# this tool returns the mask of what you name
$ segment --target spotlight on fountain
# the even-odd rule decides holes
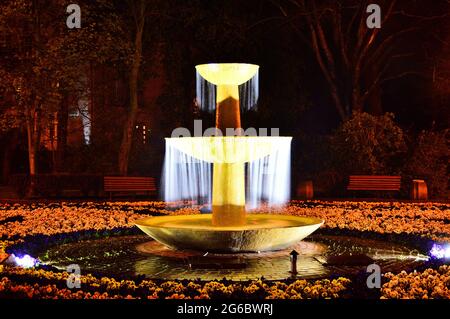
[[[154,217],[137,221],[136,225],[148,235],[167,246],[176,249],[191,249],[205,251],[222,251],[226,252],[278,250],[288,247],[301,240],[319,228],[323,221],[317,218],[290,216],[275,214],[247,214],[246,208],[258,208],[263,201],[269,206],[285,204],[289,199],[290,181],[290,147],[292,137],[268,136],[261,137],[239,135],[241,127],[240,110],[255,107],[258,94],[258,65],[226,63],[224,64],[206,64],[197,66],[197,92],[201,107],[207,110],[216,110],[216,128],[224,132],[231,129],[239,134],[230,136],[186,137],[166,138],[166,154],[163,173],[163,188],[166,201],[187,200],[202,200],[212,206],[212,214]]]

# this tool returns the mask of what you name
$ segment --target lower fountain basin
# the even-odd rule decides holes
[[[279,250],[287,248],[311,234],[323,224],[323,220],[317,218],[270,214],[246,214],[247,223],[243,226],[223,227],[212,226],[212,214],[207,214],[196,215],[152,217],[139,220],[135,223],[142,231],[159,242],[173,249],[181,249],[196,250],[208,252],[249,252]]]

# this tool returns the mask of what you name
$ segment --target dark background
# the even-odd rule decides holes
[[[292,160],[293,188],[302,180],[313,180],[320,197],[346,196],[343,185],[350,174],[400,174],[408,181],[414,178],[425,178],[434,197],[448,197],[448,140],[450,90],[449,79],[450,63],[448,1],[397,1],[390,14],[374,38],[373,51],[382,46],[378,58],[368,61],[369,57],[362,59],[368,70],[358,81],[362,91],[376,81],[379,73],[383,72],[380,82],[366,101],[350,107],[345,117],[340,116],[332,96],[330,86],[311,46],[311,23],[308,18],[315,9],[319,14],[318,20],[335,61],[337,93],[344,102],[351,98],[353,74],[344,67],[336,41],[336,10],[341,10],[342,30],[351,25],[346,37],[348,51],[352,52],[358,41],[358,21],[364,21],[366,1],[288,1],[276,0],[169,1],[146,1],[142,54],[138,82],[139,105],[135,125],[141,127],[146,124],[147,136],[144,145],[140,128],[134,132],[127,175],[160,176],[164,151],[164,139],[174,128],[182,126],[192,128],[194,118],[201,118],[212,125],[214,116],[201,112],[195,105],[195,65],[212,62],[242,62],[260,64],[260,98],[257,112],[242,113],[243,127],[278,127],[282,135],[293,136]],[[33,10],[22,12],[14,7],[15,1],[6,1],[2,16],[3,39],[0,54],[2,67],[14,77],[3,77],[0,111],[4,116],[10,110],[20,110],[14,83],[15,68],[23,67],[22,76],[32,69],[35,62],[56,66],[54,62],[18,59],[23,52],[9,38],[14,35],[33,38],[36,7],[40,13],[41,39],[68,41],[58,59],[63,60],[71,54],[72,63],[79,63],[74,79],[57,82],[67,84],[65,91],[51,107],[43,103],[41,124],[44,138],[49,124],[49,114],[58,113],[58,146],[51,150],[42,139],[39,143],[37,174],[69,174],[76,177],[82,174],[119,174],[117,159],[121,144],[123,127],[130,109],[129,73],[131,52],[134,47],[136,1],[80,1],[83,33],[65,28],[67,1],[29,1]],[[27,133],[23,119],[12,125],[3,123],[0,135],[2,168],[1,179],[3,184],[17,184],[17,175],[29,175]],[[71,111],[80,99],[81,92],[87,92],[91,125],[91,141],[87,146],[81,137],[82,128],[76,126]],[[45,77],[35,72],[30,78],[34,79],[30,91],[39,91]],[[379,1],[383,19],[390,10],[389,1]],[[52,76],[58,72],[49,67],[45,70]],[[368,163],[367,156],[373,156],[376,163]],[[373,136],[366,132],[379,132],[380,128],[384,132]],[[370,118],[360,118],[361,112],[367,113]],[[319,50],[319,54],[326,59],[325,50]],[[75,91],[73,82],[82,83]],[[402,197],[409,192],[405,187]],[[53,51],[48,51],[50,61]]]

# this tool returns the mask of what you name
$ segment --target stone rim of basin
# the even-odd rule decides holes
[[[247,223],[242,226],[214,226],[211,224],[197,224],[182,223],[188,221],[212,221],[212,214],[177,215],[171,216],[160,216],[143,218],[135,221],[136,226],[141,227],[169,228],[172,229],[188,229],[196,231],[242,231],[261,230],[277,228],[285,228],[302,227],[318,225],[321,226],[324,222],[324,220],[319,218],[306,216],[293,216],[274,213],[274,214],[249,213],[246,215]],[[266,223],[254,224],[248,223],[250,221],[266,221]],[[293,223],[291,224],[281,223],[284,221]]]
[[[185,249],[211,252],[215,251],[230,252],[255,252],[280,250],[291,246],[311,234],[323,224],[323,220],[312,217],[271,214],[247,214],[247,221],[260,218],[266,221],[265,227],[254,227],[251,222],[237,226],[222,226],[218,227],[212,225],[212,215],[207,214],[199,215],[185,215],[157,217],[152,217],[137,221],[136,225],[149,236],[168,247],[174,249]],[[298,223],[288,224],[282,224],[287,220]],[[201,225],[198,221],[208,222],[208,224]]]

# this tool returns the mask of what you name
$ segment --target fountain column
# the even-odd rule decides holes
[[[226,129],[229,128],[236,130],[241,128],[239,93],[239,88],[238,86],[248,81],[257,74],[259,66],[251,64],[205,64],[196,66],[196,70],[203,78],[216,86],[216,128],[222,130],[222,135],[226,135]],[[245,163],[234,161],[229,159],[229,161],[214,162],[213,167],[212,216],[212,224],[215,226],[240,226],[245,225],[246,221],[245,210]],[[230,136],[225,139],[236,139],[223,144],[223,153],[227,153],[224,157],[226,158],[240,151],[235,149],[231,151],[225,149],[229,144],[233,145],[236,140],[243,137],[234,137]],[[240,131],[236,133],[232,135],[240,135]],[[238,143],[234,146],[238,147]]]
[[[212,217],[212,226],[237,226],[244,225],[246,221],[245,214],[245,165],[242,163],[213,163],[213,170]],[[226,135],[226,129],[232,129],[239,135],[241,133],[235,130],[241,128],[239,99],[238,86],[230,84],[217,84],[216,111],[216,128],[221,130],[222,134]]]

